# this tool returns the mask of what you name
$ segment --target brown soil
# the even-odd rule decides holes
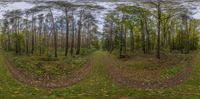
[[[173,69],[173,68],[177,69],[178,67],[178,71],[171,71],[176,73],[181,72],[192,62],[191,55],[187,55],[175,54],[169,54],[161,55],[164,57],[160,59],[157,59],[154,55],[150,55],[146,54],[145,55],[141,54],[140,55],[134,56],[128,58],[118,59],[113,63],[116,67],[120,68],[121,74],[125,77],[131,80],[143,81],[148,82],[157,81],[161,81],[174,76],[176,74],[165,74],[167,73],[165,72],[170,73],[169,69]],[[180,68],[182,69],[179,69]]]
[[[60,77],[59,79],[50,79],[52,78],[46,79],[39,79],[34,77],[34,76],[24,72],[20,70],[16,67],[14,63],[13,63],[8,59],[9,58],[5,56],[5,59],[4,60],[6,64],[7,65],[10,72],[15,79],[19,81],[28,85],[37,86],[37,87],[52,88],[68,87],[70,86],[77,83],[83,79],[89,74],[91,70],[93,65],[95,62],[90,59],[88,61],[83,67],[76,71],[72,73],[67,76]]]
[[[104,58],[104,60],[106,67],[107,71],[116,82],[122,85],[124,85],[132,88],[149,89],[159,89],[172,87],[182,83],[188,79],[188,77],[192,71],[194,66],[196,62],[196,57],[193,57],[192,62],[189,67],[188,65],[184,70],[184,71],[181,72],[177,74],[177,75],[170,78],[165,79],[160,81],[141,81],[133,79],[130,79],[127,75],[123,75],[128,73],[124,73],[124,71],[119,68],[115,66],[116,60],[115,60],[112,58],[108,56],[107,58]],[[134,75],[135,77],[138,75]]]

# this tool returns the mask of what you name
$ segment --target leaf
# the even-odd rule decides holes
[[[38,91],[39,91],[39,89],[35,87],[35,90]]]
[[[14,91],[14,94],[19,94],[19,91]]]

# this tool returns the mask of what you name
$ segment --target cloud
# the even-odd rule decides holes
[[[128,1],[126,0],[63,0],[61,1],[66,1],[80,3],[87,2],[87,4],[99,5],[100,6],[104,7],[105,9],[96,11],[92,11],[93,16],[94,15],[98,22],[97,24],[99,28],[100,31],[104,30],[103,29],[104,21],[106,20],[104,20],[106,13],[108,13],[110,11],[114,10],[117,6],[119,4],[131,4],[131,2],[116,2],[119,1]],[[4,11],[9,10],[22,9],[22,10],[31,8],[35,5],[28,3],[28,2],[29,1],[34,1],[32,0],[21,0],[22,1],[27,1],[27,2],[10,2],[6,7],[1,7],[2,11],[0,11],[0,19],[2,18],[3,12]],[[198,8],[198,9],[194,11],[199,13],[197,13],[192,17],[199,19],[200,19],[200,8]],[[51,1],[49,0],[34,0],[35,1]],[[114,2],[107,2],[109,1],[116,1]],[[56,1],[60,1],[62,0],[58,0]],[[57,13],[57,14],[61,15],[58,13]],[[52,0],[55,1],[57,0]]]

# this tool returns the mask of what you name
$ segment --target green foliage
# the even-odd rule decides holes
[[[93,49],[93,47],[98,50],[100,49],[100,47],[99,40],[97,40],[93,42],[92,43],[91,45]]]
[[[94,46],[91,46],[91,48],[81,48],[80,55],[83,56],[88,55],[88,54],[93,52],[97,50],[96,49]]]
[[[37,77],[43,77],[47,76],[54,77],[54,78],[58,77],[62,75],[66,76],[72,72],[79,69],[80,68],[87,62],[87,58],[85,57],[69,57],[65,58],[63,57],[57,58],[53,57],[41,56],[33,56],[21,55],[17,55],[10,53],[8,53],[8,55],[13,63],[16,64],[17,68],[21,70],[23,70],[23,72],[27,72],[29,74],[33,75]]]
[[[145,54],[148,53],[154,52],[158,48],[158,44],[157,23],[158,22],[157,17],[157,11],[156,11],[157,7],[155,7],[156,9],[152,10],[142,7],[136,5],[132,6],[128,5],[121,5],[116,9],[118,10],[108,13],[105,19],[106,20],[104,28],[103,45],[103,49],[110,51],[110,46],[114,46],[114,50],[121,50],[121,48],[124,52],[128,51],[128,53],[134,53],[134,51],[140,51],[142,50]],[[198,48],[199,44],[198,45],[199,38],[198,33],[199,35],[199,31],[196,25],[200,25],[199,20],[187,16],[189,12],[185,12],[180,14],[178,10],[176,9],[172,10],[168,7],[162,6],[163,11],[161,11],[161,21],[162,19],[160,31],[161,30],[160,40],[161,48],[162,51],[168,51],[172,52],[174,50],[178,50],[183,53],[189,53],[190,50],[194,50]],[[151,2],[146,5],[156,6],[156,2],[155,4]],[[131,32],[133,32],[133,37],[131,36]],[[134,48],[133,50],[129,50],[127,49],[132,49],[130,48]],[[161,3],[161,5],[166,5],[163,3]],[[113,33],[110,33],[112,29]],[[169,5],[167,6],[171,6],[173,5]]]
[[[166,78],[172,77],[176,75],[183,70],[181,69],[185,67],[181,66],[173,66],[175,67],[164,69],[165,70],[161,71],[161,75],[165,78],[168,77]]]
[[[163,53],[173,52],[178,50],[184,53],[189,53],[190,50],[197,50],[199,46],[199,27],[200,21],[186,16],[190,13],[186,11],[180,13],[171,6],[166,7],[165,3],[161,4],[161,11],[162,15],[160,20],[157,19],[157,11],[153,9],[149,9],[135,5],[134,6],[128,5],[120,5],[116,11],[108,13],[105,19],[104,33],[100,42],[98,38],[96,20],[89,11],[81,11],[81,16],[83,15],[82,19],[75,23],[71,22],[74,19],[75,15],[70,15],[70,21],[70,26],[74,24],[74,28],[82,27],[82,31],[78,31],[84,36],[80,39],[82,46],[80,55],[73,55],[64,56],[65,45],[65,36],[63,40],[63,32],[60,28],[54,29],[54,33],[49,33],[50,30],[41,29],[42,26],[46,27],[55,22],[50,23],[54,17],[51,19],[48,13],[45,17],[39,15],[39,19],[35,15],[47,8],[53,10],[50,6],[36,6],[26,11],[27,21],[32,14],[31,27],[23,25],[27,22],[17,22],[23,20],[24,20],[22,11],[16,10],[6,12],[2,32],[0,35],[1,44],[4,50],[13,51],[21,54],[7,54],[17,68],[36,77],[41,77],[45,78],[47,76],[57,78],[64,75],[65,76],[81,68],[87,61],[87,56],[92,52],[92,58],[96,61],[93,65],[91,73],[86,79],[75,85],[68,88],[50,89],[36,88],[21,84],[12,78],[6,67],[6,65],[3,61],[3,56],[1,51],[0,58],[0,98],[10,99],[11,98],[46,98],[79,97],[88,99],[88,97],[93,97],[97,98],[101,97],[106,98],[115,97],[135,97],[144,98],[148,97],[152,98],[156,97],[160,98],[165,97],[169,98],[169,96],[177,98],[181,97],[192,98],[196,96],[200,96],[200,84],[199,80],[200,72],[200,64],[199,60],[194,66],[195,67],[190,79],[181,85],[167,89],[162,89],[146,90],[126,88],[115,83],[107,73],[104,61],[104,59],[108,54],[104,52],[94,52],[100,49],[101,43],[103,49],[118,55],[122,51],[124,56],[141,54],[141,50],[146,51],[145,54],[155,53],[155,51],[158,47],[157,45],[161,42],[161,49]],[[177,66],[173,65],[172,67],[160,68],[160,63],[148,62],[151,58],[146,61],[142,59],[132,63],[124,65],[124,68],[128,68],[129,72],[133,68],[137,69],[150,70],[160,69],[161,75],[165,78],[174,76],[185,69],[187,64],[181,63]],[[51,2],[59,9],[71,11],[65,4],[63,5],[64,2],[57,3],[55,2]],[[161,41],[157,42],[158,36],[157,31],[158,29],[157,22],[161,20]],[[56,58],[54,57],[54,51],[58,47],[58,53],[60,56]],[[78,8],[83,5],[74,5],[65,3],[68,5]],[[163,64],[166,62],[166,66],[171,65],[172,60],[167,62],[165,60]],[[77,45],[77,37],[75,37],[74,47]],[[151,2],[150,4],[158,7],[157,3]],[[36,25],[39,20],[41,26],[37,27]],[[89,38],[89,44],[83,42]],[[10,46],[12,47],[8,50],[9,40],[11,42]],[[42,35],[38,35],[38,31],[42,32]],[[70,33],[69,44],[72,38]],[[186,57],[182,60],[191,60]],[[30,56],[30,52],[34,49],[33,53]],[[54,23],[60,25],[60,21]],[[56,42],[59,45],[54,48]],[[63,22],[63,17],[56,18],[61,18],[61,22]],[[26,52],[27,44],[29,50]],[[18,29],[22,27],[27,29]],[[200,59],[200,55],[198,55],[198,60]],[[39,53],[42,48],[43,52]],[[71,31],[73,27],[69,27]],[[88,32],[88,34],[84,34],[84,32]],[[75,53],[76,48],[73,48]],[[134,51],[129,49],[134,48]],[[59,35],[53,35],[57,33]]]

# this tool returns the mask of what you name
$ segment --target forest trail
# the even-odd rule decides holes
[[[105,97],[113,97],[110,99],[119,99],[116,97],[120,97],[122,96],[126,98],[131,97],[140,97],[140,99],[143,99],[142,97],[146,97],[144,99],[148,99],[147,97],[153,97],[153,98],[170,96],[172,97],[187,96],[191,94],[193,96],[199,95],[199,91],[200,91],[197,87],[197,90],[196,88],[199,84],[196,79],[198,79],[199,75],[200,75],[199,70],[200,62],[197,63],[199,64],[194,66],[194,71],[188,80],[190,80],[190,82],[186,82],[174,88],[172,88],[161,90],[140,90],[132,88],[128,88],[125,86],[120,86],[110,78],[112,77],[107,73],[105,64],[104,63],[105,56],[107,56],[107,53],[100,51],[98,51],[94,53],[93,54],[92,58],[97,61],[96,62],[93,66],[91,71],[87,78],[82,80],[82,81],[68,88],[50,89],[27,86],[17,81],[13,78],[12,77],[4,63],[2,51],[0,54],[0,97],[5,98],[15,97],[22,98],[26,97],[34,98],[32,97],[37,98],[38,96],[38,99],[43,98],[52,98],[52,99],[56,97],[83,97],[80,99],[88,99],[88,97],[100,97],[100,99],[105,99]],[[196,59],[200,59],[200,55],[198,53],[198,58]],[[194,83],[189,83],[192,82]],[[169,92],[170,89],[170,94]]]
[[[39,79],[32,76],[32,75],[25,73],[24,72],[19,70],[14,63],[13,64],[11,60],[8,59],[10,58],[4,55],[4,61],[6,65],[8,68],[8,69],[12,75],[12,77],[21,82],[28,85],[33,86],[48,88],[59,88],[72,86],[72,85],[77,83],[86,78],[91,71],[91,69],[93,65],[95,62],[95,61],[90,59],[89,57],[88,62],[86,62],[82,68],[72,73],[66,77],[62,77],[59,79],[51,79],[45,80],[47,79],[41,80]]]
[[[10,0],[7,0],[12,2],[0,2],[0,99],[10,99],[14,98],[21,99],[69,99],[73,98],[86,99],[163,99],[175,99],[179,98],[190,99],[200,99],[200,28],[200,17],[199,0],[163,0],[77,0],[45,0],[45,2],[38,0],[30,1],[32,0],[21,0],[17,2]]]
[[[108,72],[116,82],[124,86],[127,86],[132,88],[147,89],[155,89],[170,88],[181,84],[188,80],[188,79],[194,68],[196,64],[197,60],[197,56],[194,56],[192,59],[192,63],[188,64],[190,65],[186,67],[188,68],[186,68],[181,72],[177,74],[173,77],[166,79],[162,81],[155,81],[149,82],[133,80],[129,80],[128,78],[123,75],[122,71],[118,68],[116,68],[115,64],[115,60],[114,60],[108,56],[105,58],[104,59],[105,65],[108,71]],[[199,55],[199,53],[196,54]]]

